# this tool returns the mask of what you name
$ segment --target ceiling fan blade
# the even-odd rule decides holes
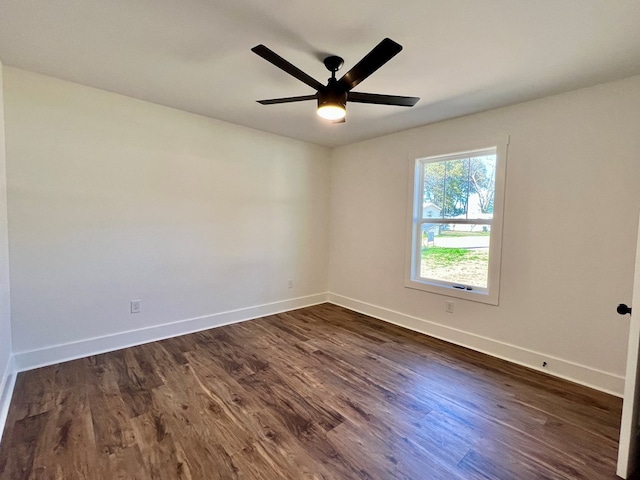
[[[251,48],[252,51],[266,60],[316,90],[324,89],[324,85],[319,82],[265,46],[261,44]]]
[[[389,38],[385,38],[340,79],[338,83],[347,91],[352,89],[396,55],[402,50],[402,46]]]
[[[386,95],[366,93],[356,92],[349,92],[347,100],[350,102],[389,105],[411,107],[415,105],[420,99],[419,97],[411,97],[391,95]]]
[[[262,100],[258,100],[257,102],[263,105],[269,105],[287,103],[298,102],[302,101],[315,100],[317,99],[317,95],[305,95],[307,96],[286,97],[282,98]]]

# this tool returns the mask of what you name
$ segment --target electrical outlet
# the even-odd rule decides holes
[[[450,301],[446,301],[448,302],[445,302],[445,309],[446,313],[454,313],[454,302]]]
[[[293,280],[289,280],[288,283],[288,287],[289,289],[293,288]]]
[[[133,314],[140,313],[141,311],[141,300],[132,300],[130,303],[130,312]]]

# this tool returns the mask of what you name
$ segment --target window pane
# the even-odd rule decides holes
[[[467,286],[487,288],[490,235],[490,226],[477,224],[464,225],[460,224],[422,224],[421,247],[420,277],[427,280],[433,280],[444,281]]]
[[[424,173],[423,210],[422,218],[483,219],[492,218],[495,187],[496,154],[490,154],[423,163]]]

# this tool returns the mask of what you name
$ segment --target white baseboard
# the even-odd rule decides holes
[[[199,317],[141,329],[128,331],[29,351],[15,352],[12,358],[13,365],[3,378],[2,401],[9,401],[15,380],[15,372],[23,371],[173,337],[318,304],[328,302],[359,312],[384,321],[518,364],[605,392],[621,398],[624,388],[624,377],[559,358],[453,328],[399,312],[329,292]],[[4,403],[0,403],[0,421],[4,407]],[[540,367],[543,361],[549,362],[547,368]]]
[[[347,297],[329,292],[328,297],[329,302],[399,326],[502,359],[608,393],[619,397],[623,397],[624,385],[624,377],[559,358],[460,330]],[[547,368],[541,368],[543,360],[549,364]]]
[[[191,333],[221,326],[240,322],[322,303],[327,302],[327,292],[313,295],[291,299],[245,308],[208,315],[130,331],[68,343],[55,345],[28,351],[14,352],[14,360],[15,370],[19,372],[85,357]]]
[[[0,442],[1,442],[6,422],[10,404],[12,398],[16,377],[14,366],[14,357],[11,356],[7,365],[7,366],[0,379]]]

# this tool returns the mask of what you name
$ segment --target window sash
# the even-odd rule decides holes
[[[487,294],[489,291],[489,287],[483,287],[462,282],[451,282],[446,280],[422,276],[422,224],[449,224],[453,222],[422,222],[416,223],[414,245],[412,254],[413,258],[413,278],[421,280],[421,282],[437,286],[445,286],[455,288],[464,291]],[[493,223],[482,223],[471,221],[462,221],[457,224],[479,224],[490,225]],[[490,262],[487,266],[487,278],[490,278]],[[492,234],[489,231],[489,242],[491,243]]]
[[[493,223],[493,219],[472,218],[470,219],[455,219],[436,217],[418,218],[415,222],[421,225],[424,223],[451,224],[469,224],[492,225]]]
[[[438,163],[459,160],[468,160],[475,158],[486,156],[496,156],[496,163],[498,159],[498,147],[491,147],[477,150],[473,150],[445,155],[433,156],[416,159],[416,164],[419,168],[420,176],[420,181],[419,185],[421,198],[424,199],[425,193],[425,177],[426,165],[430,163]],[[417,205],[417,212],[418,218],[424,218],[424,201]],[[444,217],[445,209],[443,204],[443,208],[441,212],[443,216],[439,217],[425,217],[428,218],[438,218],[456,220],[462,220],[451,217]],[[494,168],[494,185],[496,180],[497,170],[497,162]],[[471,219],[475,217],[469,217],[468,205],[465,213],[466,219]],[[487,220],[485,219],[478,219],[479,220]]]

